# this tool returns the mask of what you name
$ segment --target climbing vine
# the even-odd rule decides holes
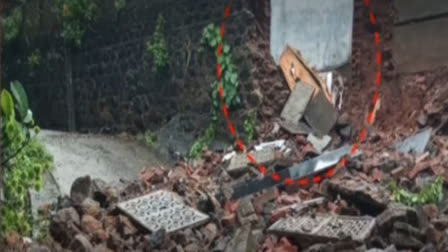
[[[153,72],[157,73],[161,73],[168,65],[168,49],[165,37],[165,28],[166,22],[163,15],[159,14],[157,19],[157,23],[155,31],[151,40],[146,43],[148,53],[152,56],[153,60]]]
[[[54,10],[60,20],[62,27],[61,31],[61,35],[66,42],[72,43],[80,48],[87,26],[97,18],[98,10],[97,6],[93,0],[55,0]]]
[[[42,179],[43,173],[52,167],[52,156],[47,153],[42,145],[33,135],[39,133],[39,128],[35,125],[32,113],[28,106],[28,98],[22,85],[17,81],[11,83],[11,92],[2,89],[1,96],[2,128],[2,166],[4,167],[3,186],[4,199],[2,203],[1,215],[2,217],[2,231],[5,232],[15,231],[25,235],[31,233],[32,223],[32,218],[29,207],[29,189],[33,188],[39,191],[42,187]]]
[[[232,57],[230,47],[225,41],[222,41],[222,37],[220,35],[220,29],[213,24],[209,24],[204,28],[202,37],[201,44],[210,47],[216,54],[218,45],[222,44],[222,52],[220,56],[216,55],[218,58],[218,62],[221,66],[222,80],[221,78],[224,95],[224,99],[226,106],[230,109],[237,107],[240,103],[240,99],[238,94],[238,90],[239,84],[238,75],[235,67],[232,62]],[[214,81],[212,84],[212,98],[213,104],[212,113],[212,121],[216,121],[218,113],[220,106],[220,100],[218,96],[218,82]]]
[[[235,109],[240,103],[240,99],[238,93],[239,81],[236,69],[232,62],[232,58],[230,46],[225,42],[222,39],[220,35],[220,29],[213,24],[209,24],[204,28],[201,40],[201,44],[206,47],[213,49],[218,59],[218,63],[220,64],[222,77],[221,80],[224,93],[224,102],[229,109]],[[195,141],[190,150],[190,156],[196,158],[199,156],[203,147],[211,143],[215,137],[216,127],[220,105],[220,100],[218,94],[218,81],[216,80],[211,84],[212,88],[211,96],[212,98],[211,119],[211,123],[204,135]],[[222,45],[222,52],[220,56],[216,53],[219,45]]]

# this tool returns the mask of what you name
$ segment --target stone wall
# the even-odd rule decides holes
[[[27,40],[22,37],[19,42],[7,46],[4,61],[7,68],[6,81],[20,79],[30,94],[31,104],[40,125],[46,128],[67,129],[69,106],[67,96],[67,83],[72,80],[76,130],[95,130],[107,128],[113,131],[135,131],[145,129],[153,129],[167,121],[178,112],[194,111],[201,113],[208,113],[210,109],[210,85],[215,79],[216,56],[209,50],[203,50],[199,44],[203,28],[210,23],[220,24],[227,0],[210,1],[206,0],[130,0],[123,12],[116,14],[111,3],[101,5],[101,14],[99,19],[88,33],[81,48],[66,54],[63,43],[55,37],[51,17],[41,17],[39,26],[43,31]],[[269,54],[269,46],[266,21],[269,10],[268,4],[262,4],[258,1],[234,1],[231,16],[227,25],[225,39],[232,47],[233,58],[240,75],[240,91],[243,108],[259,107],[262,116],[272,116],[278,108],[275,108],[277,89],[282,90],[285,86],[281,77]],[[152,58],[147,54],[145,43],[150,40],[156,25],[156,21],[158,13],[162,13],[166,20],[166,34],[169,51],[169,72],[162,78],[157,78],[152,72]],[[42,64],[33,71],[26,62],[29,55],[38,47],[42,56]],[[38,8],[45,8],[46,4],[40,4]]]

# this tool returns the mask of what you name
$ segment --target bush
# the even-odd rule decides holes
[[[42,189],[42,177],[44,172],[50,170],[52,166],[52,156],[47,153],[44,148],[32,135],[38,133],[39,129],[34,122],[32,113],[28,106],[28,98],[22,85],[18,82],[11,82],[11,93],[6,90],[2,90],[1,95],[3,152],[2,150],[2,166],[4,167],[3,186],[4,199],[1,210],[2,218],[2,230],[5,232],[15,231],[27,236],[31,232],[32,224],[32,218],[29,207],[29,195],[28,193],[31,188],[38,190]]]

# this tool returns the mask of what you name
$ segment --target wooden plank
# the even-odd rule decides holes
[[[439,19],[402,26],[395,27],[393,32],[394,36],[392,47],[397,65],[397,71],[400,73],[412,73],[434,69],[438,67],[448,65],[448,50],[446,50],[448,43],[448,18],[441,18]]]
[[[314,98],[317,94],[317,90],[322,89],[325,95],[329,102],[333,104],[331,96],[326,85],[322,79],[310,68],[305,64],[303,59],[298,51],[287,45],[280,59],[280,66],[284,74],[286,80],[291,91],[293,90],[296,82],[300,81],[306,84],[308,84],[314,87],[316,91],[314,91],[313,96]]]

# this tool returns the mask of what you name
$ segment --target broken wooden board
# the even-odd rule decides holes
[[[322,136],[328,134],[329,132],[336,122],[337,118],[337,114],[336,110],[333,106],[325,97],[322,91],[319,91],[316,97],[311,100],[307,107],[304,118],[316,134],[318,136]]]
[[[339,216],[327,214],[315,214],[317,215],[299,216],[292,216],[285,218],[279,220],[271,226],[268,230],[273,233],[301,239],[310,239],[321,242],[340,240],[348,238],[351,240],[362,242],[368,238],[372,232],[375,225],[375,219],[367,216],[363,217],[353,216]]]
[[[329,102],[332,102],[332,98],[327,86],[321,78],[310,68],[306,65],[304,61],[299,52],[287,45],[280,59],[280,66],[284,74],[286,80],[291,91],[294,90],[294,87],[297,81],[310,85],[315,89],[313,96],[316,96],[316,94],[319,89],[323,90]]]
[[[421,19],[430,18],[444,14],[448,13],[448,1],[444,0],[395,0],[393,1],[398,13],[398,18],[396,24],[413,21]]]
[[[438,18],[440,19],[431,20],[424,22],[395,27],[393,31],[393,38],[392,49],[397,65],[397,69],[399,73],[414,73],[429,70],[448,65],[448,50],[446,50],[448,43],[448,18]]]
[[[302,117],[313,94],[314,90],[313,86],[308,85],[298,82],[294,87],[292,92],[289,97],[281,113],[281,118],[291,122],[298,122]]]
[[[232,158],[226,170],[230,175],[235,176],[239,175],[247,171],[248,171],[250,163],[246,153],[239,153]],[[256,160],[257,164],[265,164],[274,161],[275,157],[275,153],[274,149],[268,148],[266,148],[259,151],[254,151],[250,152],[255,160]]]

